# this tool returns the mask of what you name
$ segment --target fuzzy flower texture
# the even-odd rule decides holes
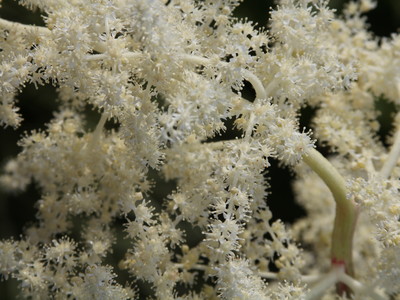
[[[22,236],[0,241],[0,275],[3,281],[12,278],[18,282],[21,296],[31,299],[193,299],[371,299],[400,299],[400,164],[400,113],[393,120],[393,131],[386,145],[378,138],[379,126],[376,99],[380,97],[400,108],[400,35],[380,40],[366,30],[365,13],[376,6],[372,0],[351,1],[338,17],[325,0],[279,0],[271,13],[267,29],[259,30],[251,22],[234,18],[232,13],[241,0],[20,0],[20,4],[42,13],[45,26],[32,26],[0,18],[0,126],[18,127],[23,120],[15,100],[24,85],[53,85],[57,88],[59,107],[45,129],[26,133],[19,141],[21,152],[4,166],[0,179],[3,188],[21,192],[33,181],[41,194],[36,206],[38,220],[26,228]],[[272,214],[268,201],[268,173],[272,157],[297,174],[293,185],[296,201],[306,209],[306,217],[286,225]],[[174,184],[173,190],[155,202],[155,177]],[[312,132],[299,127],[300,108],[313,108]],[[86,118],[88,106],[100,114],[95,129],[88,129]],[[220,138],[232,123],[238,135],[232,139]],[[246,83],[255,91],[255,98],[244,97],[243,88]],[[317,147],[323,144],[331,153],[323,157]],[[109,259],[113,250],[119,261],[113,266]],[[116,274],[129,274],[127,284]],[[116,125],[112,130],[106,125],[111,119]],[[199,239],[193,243],[193,232]]]

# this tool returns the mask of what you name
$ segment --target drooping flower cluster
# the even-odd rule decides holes
[[[23,296],[33,299],[140,299],[142,291],[133,287],[138,280],[148,282],[157,299],[317,299],[325,293],[324,300],[337,297],[332,287],[338,282],[337,292],[342,298],[381,299],[400,294],[399,268],[396,263],[400,257],[399,198],[398,188],[400,135],[394,135],[390,151],[377,138],[378,126],[374,98],[381,95],[399,105],[399,36],[378,42],[367,31],[362,14],[375,6],[370,0],[349,3],[343,17],[337,17],[324,0],[281,0],[272,12],[268,31],[257,30],[252,22],[237,20],[231,16],[239,0],[146,0],[90,1],[22,0],[22,5],[43,11],[45,27],[30,26],[0,19],[0,125],[16,127],[23,121],[14,100],[21,88],[28,84],[56,86],[61,105],[45,130],[27,133],[19,142],[22,152],[6,164],[0,183],[10,190],[24,190],[32,180],[42,192],[37,204],[37,222],[26,229],[23,238],[0,241],[0,274],[6,279],[13,277],[19,281]],[[289,227],[274,218],[268,204],[266,175],[272,157],[295,170],[298,176],[294,188],[298,202],[306,209],[308,216]],[[106,263],[117,241],[115,224],[123,220],[127,241],[118,267]],[[175,182],[177,186],[165,198],[154,201],[152,194],[157,187],[153,180],[155,172],[159,178]],[[306,106],[314,107],[313,133],[299,127],[299,110]],[[94,131],[88,130],[85,123],[85,109],[88,105],[102,115]],[[327,160],[315,154],[316,141],[329,147],[335,155]],[[128,270],[133,282],[125,286],[117,280],[115,267]],[[246,81],[255,90],[255,99],[245,100],[240,93]],[[230,122],[238,133],[233,140],[220,139]],[[201,232],[196,243],[189,243],[190,228]],[[104,126],[109,119],[118,125],[110,131]],[[345,283],[347,294],[339,287]]]

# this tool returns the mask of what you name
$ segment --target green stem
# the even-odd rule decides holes
[[[339,173],[335,167],[324,157],[316,150],[313,148],[303,156],[304,161],[316,172],[329,188],[333,195],[336,205],[336,212],[332,236],[331,255],[331,260],[333,265],[339,265],[343,264],[345,267],[345,272],[351,276],[354,276],[354,273],[352,259],[352,249],[353,235],[357,218],[357,208],[353,201],[346,198],[346,186],[344,178]]]
[[[400,133],[399,129],[396,133],[394,142],[390,151],[387,159],[379,173],[383,179],[388,179],[390,176],[397,163],[400,156]]]

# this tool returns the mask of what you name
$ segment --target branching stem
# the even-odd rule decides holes
[[[375,291],[372,289],[367,288],[367,287],[360,282],[356,280],[350,276],[344,273],[339,273],[338,275],[338,279],[339,281],[344,283],[352,289],[352,290],[361,294],[368,294],[369,297],[375,300],[388,300],[388,297],[380,295]]]
[[[108,117],[107,113],[103,112],[99,121],[93,133],[92,138],[89,143],[88,148],[90,151],[93,150],[93,149],[96,144],[100,139],[103,129]]]
[[[378,300],[388,300],[388,298],[381,295],[364,285],[345,273],[343,266],[333,266],[333,268],[326,274],[320,277],[320,280],[316,284],[312,286],[308,294],[306,295],[305,300],[313,300],[320,299],[323,294],[337,282],[342,282],[351,288],[352,290],[360,295],[364,295],[368,294],[371,299]]]
[[[392,146],[387,159],[379,173],[383,179],[385,179],[389,178],[392,171],[396,165],[400,155],[400,130],[398,130],[395,136],[395,140]]]
[[[9,31],[9,34],[14,36],[27,34],[34,35],[36,43],[40,43],[46,39],[51,38],[51,34],[52,32],[49,28],[42,26],[23,24],[16,22],[11,21],[1,18],[0,19],[0,30],[5,30]],[[105,43],[97,42],[94,45],[93,50],[100,52],[104,52],[106,49]]]
[[[256,98],[259,99],[266,99],[268,95],[267,94],[265,89],[262,83],[257,76],[250,71],[246,69],[242,69],[241,72],[242,73],[244,78],[251,83],[256,92]],[[182,58],[183,60],[197,64],[204,65],[210,65],[212,61],[208,59],[203,57],[192,55],[183,55]],[[220,63],[224,64],[224,61]]]
[[[41,26],[38,26],[23,24],[16,22],[6,20],[2,18],[0,18],[0,29],[7,30],[11,33],[12,32],[25,33],[25,34],[29,32],[29,33],[36,32],[38,33],[37,38],[40,39],[43,35],[43,37],[47,37],[51,33],[49,29],[45,27]]]
[[[343,272],[344,271],[339,268],[333,268],[331,271],[321,277],[319,281],[311,288],[310,292],[306,295],[305,300],[309,300],[320,299],[321,296],[338,281],[338,273],[342,271]]]
[[[304,161],[316,172],[329,188],[333,195],[336,205],[336,213],[332,238],[331,259],[333,265],[343,264],[345,267],[345,272],[351,276],[355,275],[354,274],[352,259],[352,249],[353,235],[357,218],[358,212],[356,205],[346,197],[346,187],[345,180],[331,163],[316,150],[313,148],[303,156]]]

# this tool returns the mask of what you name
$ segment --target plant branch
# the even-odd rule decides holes
[[[35,42],[38,43],[42,42],[43,40],[51,38],[52,31],[48,28],[43,26],[29,25],[11,21],[1,18],[0,19],[0,30],[5,30],[9,32],[9,34],[17,35],[19,34],[24,35],[28,34],[30,35],[35,34]],[[106,47],[104,43],[100,42],[96,42],[94,46],[94,50],[101,53],[105,51]]]
[[[0,19],[0,29],[9,31],[10,33],[13,32],[13,34],[24,34],[28,33],[32,34],[33,33],[37,33],[37,37],[36,37],[39,41],[43,38],[41,37],[46,37],[50,35],[51,31],[47,28],[42,26],[29,25],[11,21],[1,18]]]
[[[320,299],[321,295],[322,295],[337,282],[339,275],[340,272],[343,272],[343,267],[334,267],[334,268],[320,278],[320,280],[313,286],[305,297],[304,300],[309,300]]]
[[[338,273],[338,280],[344,283],[356,292],[367,294],[371,298],[375,300],[388,300],[388,298],[379,294],[373,290],[371,289],[366,293],[367,288],[361,283],[350,276],[344,273],[340,273],[339,275]]]
[[[251,83],[256,93],[256,98],[259,99],[266,99],[268,95],[267,94],[265,89],[262,83],[258,77],[250,71],[246,69],[241,69],[241,71],[245,79]],[[182,58],[183,60],[197,64],[205,65],[209,65],[212,64],[211,60],[203,57],[192,55],[183,55]],[[223,64],[228,64],[225,62],[220,62]]]
[[[333,195],[336,205],[336,212],[332,237],[331,259],[333,265],[344,265],[346,274],[353,276],[354,274],[352,259],[352,249],[353,235],[357,217],[357,208],[353,202],[346,197],[346,187],[345,180],[331,163],[316,150],[313,148],[303,156],[304,161],[316,172],[329,188]]]
[[[396,165],[400,155],[400,130],[398,130],[395,136],[395,140],[392,146],[387,159],[379,173],[382,178],[385,179],[389,178],[391,173]]]
[[[99,141],[105,124],[107,120],[108,116],[108,114],[104,112],[103,112],[99,121],[92,135],[92,137],[87,148],[90,151],[92,151],[97,142]]]

